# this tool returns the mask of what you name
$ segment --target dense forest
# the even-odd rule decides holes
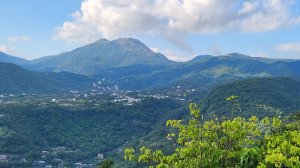
[[[174,167],[186,167],[190,164],[194,166],[200,164],[209,167],[233,167],[233,165],[240,165],[246,167],[275,165],[268,154],[277,149],[276,145],[272,147],[266,145],[273,142],[269,141],[268,136],[277,138],[280,143],[287,141],[294,145],[291,150],[299,150],[299,134],[300,90],[300,82],[289,78],[253,78],[216,87],[212,92],[199,102],[189,105],[193,101],[198,99],[192,96],[190,101],[180,101],[173,98],[161,99],[148,98],[132,105],[127,105],[105,101],[96,106],[91,102],[77,106],[63,106],[52,102],[45,104],[36,102],[4,104],[0,106],[0,153],[13,158],[12,162],[0,162],[0,167],[37,167],[38,162],[45,162],[54,166],[74,167],[75,163],[91,164],[106,167],[147,167],[151,166]],[[292,160],[300,156],[296,154],[289,155],[276,153],[275,160],[282,156],[280,164],[287,167],[299,163]],[[193,157],[200,155],[202,159]],[[280,126],[273,127],[277,122]],[[188,115],[189,108],[192,115]],[[198,144],[202,148],[197,148]],[[124,161],[124,151],[126,156]]]
[[[236,95],[238,97],[240,112],[235,114],[235,116],[239,116],[250,117],[253,115],[260,117],[284,115],[283,116],[293,113],[299,112],[300,106],[300,82],[290,78],[280,77],[278,78],[255,78],[244,80],[238,81],[228,84],[219,86],[214,89],[207,97],[202,100],[201,104],[201,108],[205,117],[208,117],[212,115],[223,116],[227,116],[231,114],[232,107],[226,102],[226,98],[232,95]]]
[[[126,148],[124,154],[124,159],[130,161],[139,163],[139,167],[162,168],[176,167],[174,168],[226,167],[249,168],[256,167],[261,168],[274,167],[279,168],[286,167],[295,168],[300,167],[300,114],[295,115],[283,118],[277,117],[266,117],[262,119],[253,116],[249,118],[239,117],[225,117],[221,118],[215,117],[209,120],[204,120],[197,105],[193,103],[189,106],[191,117],[188,121],[180,120],[168,120],[165,125],[171,127],[175,130],[167,135],[167,139],[174,144],[174,151],[170,153],[164,153],[162,149],[154,150],[143,146],[136,152],[134,148]],[[238,103],[235,96],[231,96],[226,99],[232,105],[233,109],[237,107]]]
[[[92,108],[75,109],[70,107],[62,107],[55,105],[49,106],[42,106],[33,104],[29,105],[13,105],[1,106],[0,110],[3,117],[0,118],[0,153],[24,154],[26,159],[30,162],[37,160],[42,156],[41,151],[47,151],[46,160],[55,165],[59,164],[53,158],[59,158],[64,160],[66,165],[79,161],[90,160],[97,157],[100,153],[108,155],[119,150],[127,143],[144,136],[152,130],[157,123],[175,109],[182,106],[175,101],[169,100],[148,99],[133,106],[127,106],[110,103],[104,104],[96,109]]]
[[[2,0],[1,4],[0,57],[0,168],[256,168],[300,168],[300,0],[124,0],[72,0],[42,1]]]

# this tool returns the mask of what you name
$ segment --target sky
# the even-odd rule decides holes
[[[1,0],[0,13],[1,22],[0,37],[0,51],[28,59],[33,59],[45,56],[58,54],[93,42],[101,38],[112,40],[122,37],[131,37],[139,39],[155,52],[159,52],[165,55],[170,59],[178,61],[187,61],[198,55],[219,55],[238,52],[247,55],[259,57],[293,59],[300,59],[300,2],[296,0],[25,0]]]

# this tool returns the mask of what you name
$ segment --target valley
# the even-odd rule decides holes
[[[294,0],[122,0],[67,0],[47,1],[1,0],[0,59],[0,168],[300,168],[300,1]]]
[[[250,117],[255,114],[259,118],[280,116],[284,118],[296,115],[300,110],[300,60],[274,59],[252,57],[237,53],[233,53],[219,56],[203,55],[186,62],[177,62],[169,60],[162,54],[154,52],[137,39],[127,38],[122,38],[111,41],[102,39],[88,45],[58,55],[43,57],[32,61],[22,59],[2,53],[0,55],[0,167],[29,167],[42,168],[59,167],[94,168],[108,160],[114,160],[113,167],[138,167],[142,165],[129,163],[124,161],[124,149],[131,146],[137,148],[147,146],[156,149],[162,149],[170,153],[174,147],[166,138],[169,128],[165,128],[166,120],[188,120],[188,107],[190,103],[197,103],[200,108],[202,117],[207,120],[213,117],[225,118],[232,116],[232,105],[225,99],[233,95],[237,95],[240,111],[233,116]]]
[[[0,119],[1,137],[1,145],[2,166],[26,166],[43,167],[48,165],[61,167],[66,166],[76,167],[77,164],[94,165],[106,158],[114,156],[119,152],[130,142],[149,133],[161,119],[170,114],[184,103],[180,100],[171,99],[160,95],[141,95],[141,93],[118,93],[114,92],[107,95],[104,94],[100,96],[89,93],[66,95],[43,95],[39,96],[35,95],[9,95],[8,99],[5,96],[1,98],[1,115]]]
[[[133,146],[139,147],[145,144],[154,148],[172,149],[167,142],[159,139],[165,139],[168,129],[164,128],[165,122],[170,119],[179,119],[188,117],[187,107],[190,102],[198,102],[203,105],[202,110],[206,118],[213,115],[222,116],[230,116],[230,104],[223,98],[237,92],[241,104],[242,112],[239,116],[257,115],[261,117],[278,115],[287,116],[299,112],[299,103],[300,97],[299,82],[288,78],[258,78],[238,82],[218,87],[201,95],[196,89],[184,90],[179,86],[162,91],[157,90],[147,91],[128,91],[120,90],[115,86],[110,87],[103,81],[99,81],[93,84],[94,88],[90,91],[74,91],[62,94],[0,94],[0,110],[1,160],[0,165],[7,167],[15,166],[20,167],[93,167],[107,159],[114,159],[117,167],[130,166],[123,161],[123,151],[126,147]],[[292,91],[290,85],[294,85]],[[271,92],[275,89],[276,93]],[[278,98],[271,95],[275,94]]]

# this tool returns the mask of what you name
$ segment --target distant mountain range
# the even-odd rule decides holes
[[[291,77],[296,79],[300,79],[300,60],[280,60],[261,58],[256,58],[235,53],[221,56],[199,56],[192,60],[166,69],[148,74],[136,76],[129,76],[116,80],[117,84],[126,88],[133,89],[137,88],[140,89],[158,87],[162,87],[174,85],[182,85],[195,87],[200,84],[214,85],[218,85],[223,83],[227,83],[232,81],[254,77]]]
[[[213,86],[231,82],[236,80],[245,79],[253,77],[290,77],[296,79],[300,79],[300,60],[271,59],[247,56],[237,53],[233,53],[225,55],[215,56],[208,55],[196,56],[193,60],[185,62],[177,62],[169,60],[164,55],[152,51],[144,44],[138,40],[131,38],[121,38],[111,41],[105,39],[101,39],[93,43],[76,49],[69,52],[65,52],[58,55],[44,57],[30,61],[5,54],[0,52],[0,62],[7,62],[17,64],[30,71],[47,72],[68,72],[76,74],[84,75],[100,79],[104,78],[119,86],[123,89],[138,90],[160,88],[176,85],[182,85],[193,88],[200,86]]]
[[[252,57],[237,53],[217,56],[207,55],[200,55],[187,62],[177,62],[169,60],[163,55],[152,51],[140,41],[130,38],[124,38],[111,41],[104,39],[99,40],[94,43],[57,55],[44,57],[30,61],[0,52],[0,95],[4,94],[39,93],[43,94],[64,93],[73,90],[83,91],[92,89],[97,82],[105,81],[104,85],[118,85],[120,89],[132,90],[144,90],[135,94],[147,97],[142,101],[131,106],[111,102],[113,97],[104,100],[92,97],[88,99],[78,100],[78,104],[62,105],[54,103],[41,106],[43,99],[36,102],[22,104],[22,102],[13,104],[8,103],[0,106],[0,154],[17,154],[24,155],[29,162],[27,167],[32,167],[31,162],[45,161],[57,165],[79,163],[97,162],[96,157],[103,153],[106,158],[115,157],[123,147],[132,146],[149,146],[154,149],[162,148],[171,149],[174,144],[165,138],[169,130],[164,128],[166,120],[185,118],[188,113],[187,104],[192,101],[197,102],[201,97],[201,115],[207,118],[213,115],[220,118],[234,116],[248,117],[254,115],[259,117],[295,114],[300,111],[300,60],[270,59],[266,58]],[[237,109],[232,112],[232,104],[225,99],[232,95],[236,95],[241,110]],[[148,89],[151,96],[169,95],[167,99],[153,99],[148,97]],[[122,164],[118,167],[125,167],[122,163],[116,160],[116,164]]]
[[[86,90],[92,88],[93,80],[89,78],[82,75],[78,75],[67,72],[53,73],[55,72],[43,72],[45,73],[38,72],[34,72],[26,70],[14,64],[10,63],[0,63],[0,77],[1,81],[0,86],[0,93],[57,93],[69,91],[74,90]]]

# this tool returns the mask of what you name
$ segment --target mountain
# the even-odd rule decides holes
[[[237,116],[237,115],[250,117],[252,115],[260,116],[261,117],[268,116],[272,116],[280,114],[284,116],[288,114],[300,112],[300,81],[284,77],[280,77],[276,78],[256,78],[239,81],[224,85],[218,87],[213,90],[202,103],[203,105],[203,113],[208,116],[215,114],[219,116],[230,116],[232,109],[232,104],[226,101],[226,98],[232,95],[238,96],[237,100],[240,105],[241,111],[237,110],[234,115]]]
[[[1,81],[0,86],[0,93],[54,93],[67,91],[74,90],[84,90],[92,87],[92,79],[87,77],[66,72],[56,73],[51,72],[47,73],[32,72],[24,69],[14,64],[10,63],[0,63],[0,77]]]
[[[203,63],[209,60],[215,56],[209,55],[200,55],[198,56],[197,56],[191,60],[187,62],[194,63]]]
[[[300,60],[270,59],[267,58],[253,57],[237,53],[233,53],[219,56],[203,55],[198,56],[187,62],[176,62],[169,60],[161,54],[153,52],[144,44],[137,39],[129,38],[120,38],[115,40],[110,41],[106,39],[101,39],[91,44],[81,47],[69,52],[65,52],[58,55],[39,58],[31,62],[24,67],[34,71],[49,72],[59,72],[63,71],[90,76],[101,79],[105,78],[123,89],[136,90],[163,88],[176,85],[181,85],[190,88],[202,88],[207,89],[214,86],[231,82],[237,80],[245,79],[253,77],[288,77],[300,79]]]
[[[29,62],[28,60],[14,56],[9,55],[0,51],[0,62],[13,63],[19,65],[25,64]]]
[[[289,77],[297,79],[300,79],[300,60],[281,60],[262,58],[257,58],[234,53],[232,54],[217,56],[200,56],[188,62],[159,71],[148,74],[137,76],[129,76],[129,77],[116,80],[117,84],[129,89],[136,89],[155,88],[176,85],[183,85],[187,87],[196,87],[205,85],[209,86],[218,85],[238,80],[254,77]]]
[[[32,61],[32,68],[35,70],[58,71],[66,71],[80,74],[91,75],[95,75],[102,74],[107,71],[108,73],[115,69],[126,67],[130,68],[135,67],[144,67],[150,69],[159,69],[168,65],[174,64],[174,63],[161,54],[152,51],[144,44],[138,40],[131,38],[121,38],[111,41],[105,39],[101,39],[91,44],[81,47],[69,52],[65,52],[61,54],[55,56],[51,56],[45,57],[38,59]],[[141,71],[142,69],[138,70]]]
[[[217,118],[231,117],[232,104],[226,101],[226,98],[232,95],[236,95],[238,96],[237,100],[240,105],[241,111],[235,111],[234,116],[249,117],[255,115],[261,118],[269,116],[270,117],[280,114],[284,117],[291,114],[300,116],[300,81],[294,80],[290,78],[280,77],[273,77],[269,78],[254,78],[238,81],[232,83],[219,86],[213,89],[209,95],[206,95],[206,98],[202,99],[200,105],[201,110],[200,114],[204,116],[204,120],[215,114]],[[174,148],[173,144],[166,137],[167,134],[172,131],[165,127],[165,120],[161,120],[150,133],[140,139],[130,142],[130,146],[136,149],[146,146],[152,149],[163,149],[164,152],[172,152]],[[173,112],[174,116],[167,115],[165,118],[169,119],[180,118],[185,124],[190,117],[188,109],[188,104],[184,107],[173,111],[181,111],[181,113],[177,112]],[[121,160],[122,161],[116,161],[116,167],[134,167],[133,165],[129,165]],[[135,167],[141,167],[139,164]],[[120,156],[124,153],[120,152]],[[180,115],[182,116],[176,116],[175,114]]]

